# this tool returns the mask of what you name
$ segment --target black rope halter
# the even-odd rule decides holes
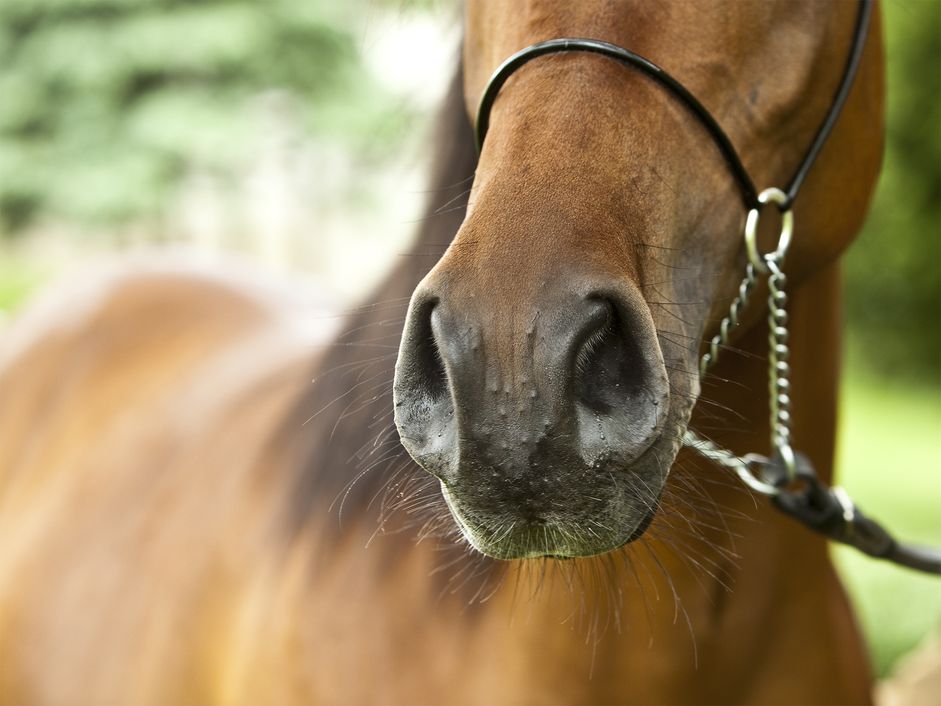
[[[484,90],[479,105],[476,120],[476,137],[478,152],[482,148],[489,126],[491,110],[500,90],[513,73],[532,60],[545,55],[572,52],[585,52],[603,55],[639,70],[667,89],[689,109],[705,127],[720,150],[741,190],[746,208],[759,208],[758,191],[730,139],[714,117],[686,87],[662,68],[648,59],[622,47],[596,39],[560,38],[534,44],[517,52],[505,60],[494,72]],[[786,201],[778,206],[782,212],[790,209],[793,201],[832,130],[847,99],[861,60],[872,10],[872,0],[861,0],[855,24],[852,47],[847,60],[843,75],[828,112],[798,168],[785,189]]]

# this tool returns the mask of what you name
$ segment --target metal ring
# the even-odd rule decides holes
[[[780,494],[780,488],[773,484],[767,482],[761,478],[761,467],[769,463],[769,458],[756,454],[750,453],[740,458],[742,464],[735,467],[736,473],[746,486],[759,493],[770,497],[774,497]]]
[[[776,444],[776,449],[784,465],[787,475],[788,481],[793,480],[796,476],[796,457],[790,443],[786,442]]]
[[[793,211],[789,208],[784,208],[789,202],[787,195],[780,189],[773,187],[763,190],[758,196],[759,204],[764,205],[770,202],[778,206],[781,211],[782,224],[776,249],[772,253],[763,254],[759,253],[757,242],[757,232],[760,213],[760,207],[750,209],[747,215],[745,229],[745,241],[750,261],[754,267],[763,273],[768,273],[767,260],[782,261],[790,244],[793,232]]]

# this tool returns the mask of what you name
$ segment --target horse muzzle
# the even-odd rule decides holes
[[[585,556],[609,551],[639,536],[652,518],[666,474],[658,449],[670,405],[670,386],[650,312],[639,293],[629,285],[614,282],[572,283],[564,287],[544,285],[539,293],[489,291],[487,296],[469,286],[466,279],[431,276],[414,292],[397,361],[394,389],[395,419],[403,445],[421,466],[441,480],[444,496],[466,538],[483,553],[500,558]]]

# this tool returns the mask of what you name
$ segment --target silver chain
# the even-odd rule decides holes
[[[714,463],[735,472],[742,482],[756,492],[770,496],[777,495],[779,491],[777,487],[760,479],[753,471],[753,467],[760,467],[762,463],[766,463],[767,459],[759,456],[750,454],[745,457],[740,457],[729,450],[719,446],[713,442],[698,435],[691,430],[687,430],[684,436],[683,443]]]
[[[773,448],[783,463],[789,480],[793,478],[795,470],[795,457],[791,446],[790,379],[790,356],[786,289],[787,278],[782,269],[793,230],[793,214],[789,209],[782,212],[782,227],[777,247],[772,253],[759,254],[757,243],[757,229],[760,210],[755,208],[749,211],[746,221],[745,242],[749,258],[745,275],[731,304],[727,315],[721,320],[718,333],[709,341],[709,348],[700,361],[699,371],[701,379],[719,357],[721,347],[728,344],[733,330],[739,325],[741,312],[748,304],[759,273],[768,274],[769,377],[770,411]],[[748,487],[762,494],[777,495],[778,487],[757,477],[754,472],[769,464],[769,459],[752,453],[742,457],[698,435],[687,429],[682,442],[711,461],[735,472]],[[787,197],[780,189],[771,188],[763,191],[758,198],[760,204],[774,203],[781,207],[787,205]]]
[[[771,274],[768,279],[769,293],[768,299],[769,313],[769,382],[770,416],[773,447],[780,453],[788,468],[788,475],[792,476],[794,471],[793,452],[791,445],[790,379],[788,315],[786,309],[788,299],[785,289],[787,282],[786,276],[780,268],[777,259],[768,257],[765,262]]]
[[[699,367],[700,377],[704,376],[709,367],[718,361],[721,346],[728,344],[732,330],[738,326],[740,312],[748,306],[751,294],[757,280],[757,272],[750,262],[746,267],[746,274],[739,285],[738,292],[731,304],[728,315],[720,323],[719,332],[710,340],[709,349],[701,358]]]

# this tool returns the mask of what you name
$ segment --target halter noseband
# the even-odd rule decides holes
[[[573,52],[585,52],[603,55],[641,71],[672,93],[699,119],[719,148],[741,190],[746,208],[751,209],[759,208],[758,192],[729,137],[712,115],[686,87],[666,71],[648,59],[622,47],[596,39],[560,38],[537,43],[520,50],[505,60],[494,72],[484,90],[478,108],[476,120],[476,137],[478,152],[482,148],[489,126],[491,109],[500,90],[513,73],[530,61],[544,55]],[[854,30],[852,47],[848,56],[842,79],[826,116],[798,168],[784,191],[786,199],[777,206],[782,211],[789,210],[811,167],[830,134],[845,103],[860,63],[872,10],[872,0],[861,0]]]

